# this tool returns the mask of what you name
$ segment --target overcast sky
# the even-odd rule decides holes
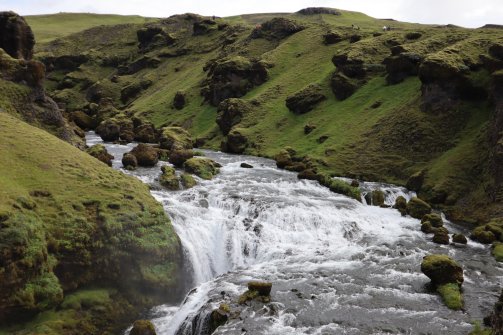
[[[323,6],[351,10],[360,11],[377,18],[393,18],[398,20],[412,22],[445,24],[450,23],[467,27],[478,27],[488,23],[503,24],[503,0],[229,0],[85,0],[73,0],[69,1],[61,0],[0,0],[0,10],[12,10],[22,15],[55,13],[60,12],[81,12],[131,14],[155,17],[165,17],[175,14],[190,12],[206,15],[228,16],[237,14],[267,12],[292,12],[310,6]]]

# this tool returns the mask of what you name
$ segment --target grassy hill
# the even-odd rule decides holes
[[[131,23],[136,23],[140,24],[153,21],[155,19],[132,15],[127,16],[122,15],[84,13],[57,13],[59,14],[37,15],[25,16],[26,21],[33,29],[37,43],[42,43],[47,42],[90,28],[101,25],[113,25]]]
[[[1,268],[0,323],[6,325],[0,328],[0,334],[71,334],[89,334],[107,330],[112,331],[134,318],[142,307],[152,304],[164,292],[176,293],[178,281],[180,252],[178,239],[160,204],[149,194],[148,187],[136,179],[116,171],[82,151],[38,128],[33,127],[6,113],[0,111],[0,150],[2,157],[0,168],[0,239]],[[38,313],[38,317],[25,324],[21,322]],[[11,322],[20,322],[10,327]]]
[[[195,15],[180,15],[143,25],[100,26],[40,45],[38,57],[46,62],[77,54],[84,54],[87,60],[71,68],[56,67],[48,76],[47,86],[55,100],[65,103],[69,110],[83,110],[105,98],[115,106],[112,114],[134,115],[153,122],[156,126],[179,125],[189,130],[203,146],[216,149],[237,137],[246,141],[244,153],[272,157],[286,146],[293,147],[299,156],[309,156],[319,170],[333,174],[373,180],[384,180],[404,185],[413,174],[423,175],[422,196],[448,211],[453,219],[482,222],[501,211],[489,189],[494,182],[490,164],[482,165],[492,155],[487,135],[494,109],[490,102],[491,75],[501,64],[488,50],[502,41],[503,33],[497,29],[466,29],[453,26],[421,25],[373,18],[361,13],[338,10],[338,15],[323,13],[308,14],[294,13],[243,15],[213,20]],[[239,97],[247,107],[228,136],[216,124],[220,99],[212,102],[208,96]],[[292,113],[286,105],[286,99],[315,83],[325,98],[305,114]],[[159,35],[140,48],[136,31],[148,31],[149,27]],[[173,101],[177,92],[185,97],[186,102],[182,109],[174,108]],[[265,80],[256,81],[257,67],[266,72]],[[329,33],[337,37],[335,42],[325,42]],[[103,119],[113,115],[104,111],[96,117]],[[340,96],[349,87],[352,94]],[[383,26],[391,26],[391,31],[383,31]]]

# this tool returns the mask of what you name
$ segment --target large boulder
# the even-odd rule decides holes
[[[317,104],[326,99],[326,97],[321,86],[317,84],[311,84],[306,87],[292,95],[286,98],[286,105],[288,109],[292,112],[296,114],[303,114],[315,108]]]
[[[374,189],[371,193],[371,201],[373,206],[383,206],[385,203],[385,195],[383,191],[379,189],[375,190]]]
[[[70,114],[70,118],[76,125],[84,130],[88,130],[96,128],[96,120],[87,114],[81,111],[75,111]]]
[[[104,140],[102,141],[116,141],[119,139],[120,133],[120,126],[115,120],[109,119],[108,120],[102,121],[96,129],[96,133]]]
[[[471,234],[471,238],[481,243],[485,244],[489,244],[498,241],[503,242],[503,221],[495,219],[486,224],[477,227],[473,230]]]
[[[202,178],[207,180],[212,179],[215,175],[219,173],[219,169],[220,165],[212,160],[208,158],[195,157],[190,159],[189,159],[184,163],[184,167],[187,172],[194,174]]]
[[[408,214],[412,217],[417,219],[421,219],[427,214],[431,213],[431,206],[424,201],[416,197],[413,197],[407,204],[407,214]]]
[[[251,108],[250,103],[244,100],[236,98],[230,98],[221,102],[218,106],[218,112],[216,122],[219,126],[223,134],[226,135],[229,133],[232,127],[240,123],[244,115],[250,112]]]
[[[460,285],[464,282],[463,274],[463,270],[459,264],[449,256],[440,254],[432,254],[424,257],[421,266],[421,270],[425,275],[431,279],[432,284],[436,286],[445,284],[450,283],[455,283]]]
[[[423,170],[415,173],[410,176],[407,181],[406,186],[407,189],[417,192],[419,192],[424,182],[425,175],[425,171]]]
[[[251,38],[263,38],[271,40],[279,40],[287,37],[305,29],[305,27],[293,20],[285,18],[281,18],[277,17],[279,18],[274,18],[258,26],[253,30],[251,34]]]
[[[131,83],[131,84],[124,87],[121,91],[121,100],[123,103],[127,103],[135,99],[142,91],[146,89],[152,85],[152,81],[150,80],[140,80],[142,81]]]
[[[136,147],[132,149],[130,153],[136,157],[138,165],[148,167],[155,166],[158,161],[158,150],[151,146],[146,144],[140,143]]]
[[[230,98],[238,98],[244,95],[254,87],[260,85],[266,81],[268,77],[268,73],[267,69],[270,65],[264,62],[253,60],[240,56],[234,56],[225,58],[210,62],[205,66],[204,70],[208,72],[208,78],[203,84],[201,92],[205,99],[210,102],[213,106],[217,106],[224,100]]]
[[[418,74],[420,63],[425,58],[416,53],[409,52],[405,52],[398,55],[389,57],[384,60],[386,67],[387,74],[386,79],[389,84],[396,84],[402,82],[406,77],[410,76],[414,76]]]
[[[101,144],[96,144],[86,150],[87,153],[101,161],[109,166],[112,166],[112,161],[114,158],[114,156],[109,154],[106,148]]]
[[[124,153],[122,160],[123,167],[128,170],[134,170],[138,166],[138,162],[135,155],[129,152],[128,153]]]
[[[193,145],[193,141],[191,135],[184,129],[180,127],[163,127],[161,131],[159,142],[162,149],[172,150],[177,149],[192,149]]]
[[[443,226],[443,221],[440,215],[435,213],[431,213],[423,216],[421,220],[421,224],[423,224],[426,222],[430,222],[433,227],[438,228]]]
[[[148,122],[146,122],[134,127],[134,139],[139,142],[148,143],[153,143],[157,142],[158,136],[157,131],[155,127],[152,123]]]
[[[177,167],[182,167],[185,162],[186,161],[194,156],[194,154],[193,150],[189,149],[173,149],[169,154],[169,159],[168,159],[170,163]]]
[[[353,80],[343,74],[338,72],[334,72],[331,78],[331,87],[332,91],[338,100],[344,100],[351,96],[358,88],[358,85],[355,80]]]
[[[406,213],[407,200],[402,196],[398,196],[395,201],[393,208],[397,209],[402,215],[405,215]]]
[[[24,18],[11,11],[6,11],[4,12],[0,12],[0,48],[2,49],[13,58],[29,60],[33,57],[33,49],[35,42],[34,35],[30,27],[26,22]]]
[[[130,332],[129,335],[156,335],[155,327],[154,326],[151,321],[147,320],[138,320],[133,323],[133,327]]]
[[[187,102],[186,96],[185,92],[181,91],[177,91],[174,97],[173,101],[173,105],[176,109],[180,110],[184,108]]]
[[[147,51],[155,47],[159,47],[172,45],[175,41],[175,38],[170,34],[165,32],[162,27],[156,26],[149,26],[139,29],[137,32],[138,45],[139,49],[143,51]]]
[[[323,41],[325,45],[330,45],[341,42],[343,39],[343,37],[340,33],[330,31],[323,35]]]
[[[238,128],[239,129],[233,129],[227,136],[226,146],[226,150],[224,151],[231,153],[240,154],[244,152],[248,145],[248,140],[246,136],[244,135],[243,130]]]
[[[166,165],[161,167],[162,172],[159,178],[159,181],[161,185],[170,190],[179,190],[180,188],[178,177],[176,175],[175,170],[173,167],[167,166]]]

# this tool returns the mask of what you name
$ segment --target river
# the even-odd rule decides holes
[[[232,318],[213,334],[467,334],[472,328],[472,322],[481,319],[491,311],[503,281],[503,267],[490,256],[490,248],[470,240],[466,246],[440,245],[431,242],[431,236],[421,233],[419,220],[403,216],[395,209],[371,206],[334,193],[312,181],[298,180],[295,173],[277,169],[274,160],[203,150],[204,155],[222,164],[221,173],[209,182],[198,178],[198,185],[191,189],[178,191],[164,190],[156,180],[160,173],[160,167],[124,171],[151,185],[152,195],[163,204],[182,243],[187,262],[192,274],[189,284],[193,289],[179,306],[165,305],[154,307],[148,315],[161,335],[205,335],[204,321],[212,310],[224,302],[230,306]],[[465,279],[464,286],[465,311],[452,311],[443,305],[440,297],[427,289],[428,278],[420,272],[421,259],[428,253],[447,253],[463,266]],[[251,280],[265,280],[273,283],[270,304],[254,303],[243,306],[236,303],[238,296],[246,290],[246,283]],[[392,204],[399,194],[409,198],[414,194],[400,187],[377,183],[362,183],[362,191],[379,188],[386,192],[386,203]],[[132,149],[134,144],[122,145],[106,143],[107,150],[115,157],[113,167],[120,170],[122,154]],[[103,142],[91,131],[86,137],[88,145]],[[450,232],[469,233],[464,228],[445,222]],[[240,168],[242,161],[254,166],[250,169]]]

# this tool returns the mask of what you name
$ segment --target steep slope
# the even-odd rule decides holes
[[[2,155],[0,166],[0,259],[0,322],[4,324],[24,320],[42,311],[38,318],[23,326],[0,328],[0,332],[13,333],[17,328],[45,334],[58,333],[65,327],[65,334],[91,334],[107,329],[111,330],[131,318],[143,307],[159,301],[159,297],[175,299],[179,288],[180,264],[181,258],[179,241],[160,204],[151,197],[147,187],[139,181],[114,170],[87,154],[43,131],[4,113],[0,113],[0,151]]]
[[[425,199],[448,212],[453,219],[480,223],[500,214],[501,207],[493,147],[497,139],[490,140],[490,129],[499,127],[495,121],[495,77],[502,64],[500,48],[503,42],[503,32],[497,29],[466,29],[453,26],[420,25],[372,18],[360,13],[326,9],[311,9],[292,14],[261,14],[212,19],[190,14],[175,16],[145,25],[124,25],[112,27],[96,27],[41,46],[37,55],[51,70],[47,87],[56,101],[66,104],[70,111],[85,111],[98,123],[110,117],[138,117],[147,119],[157,126],[178,125],[187,129],[198,139],[197,144],[206,147],[273,157],[286,146],[292,147],[300,157],[307,155],[318,171],[370,180],[382,180],[412,186]],[[80,55],[80,59],[69,66],[61,66],[62,60]],[[240,98],[232,103],[221,104],[228,98]],[[223,118],[225,129],[215,123]]]

